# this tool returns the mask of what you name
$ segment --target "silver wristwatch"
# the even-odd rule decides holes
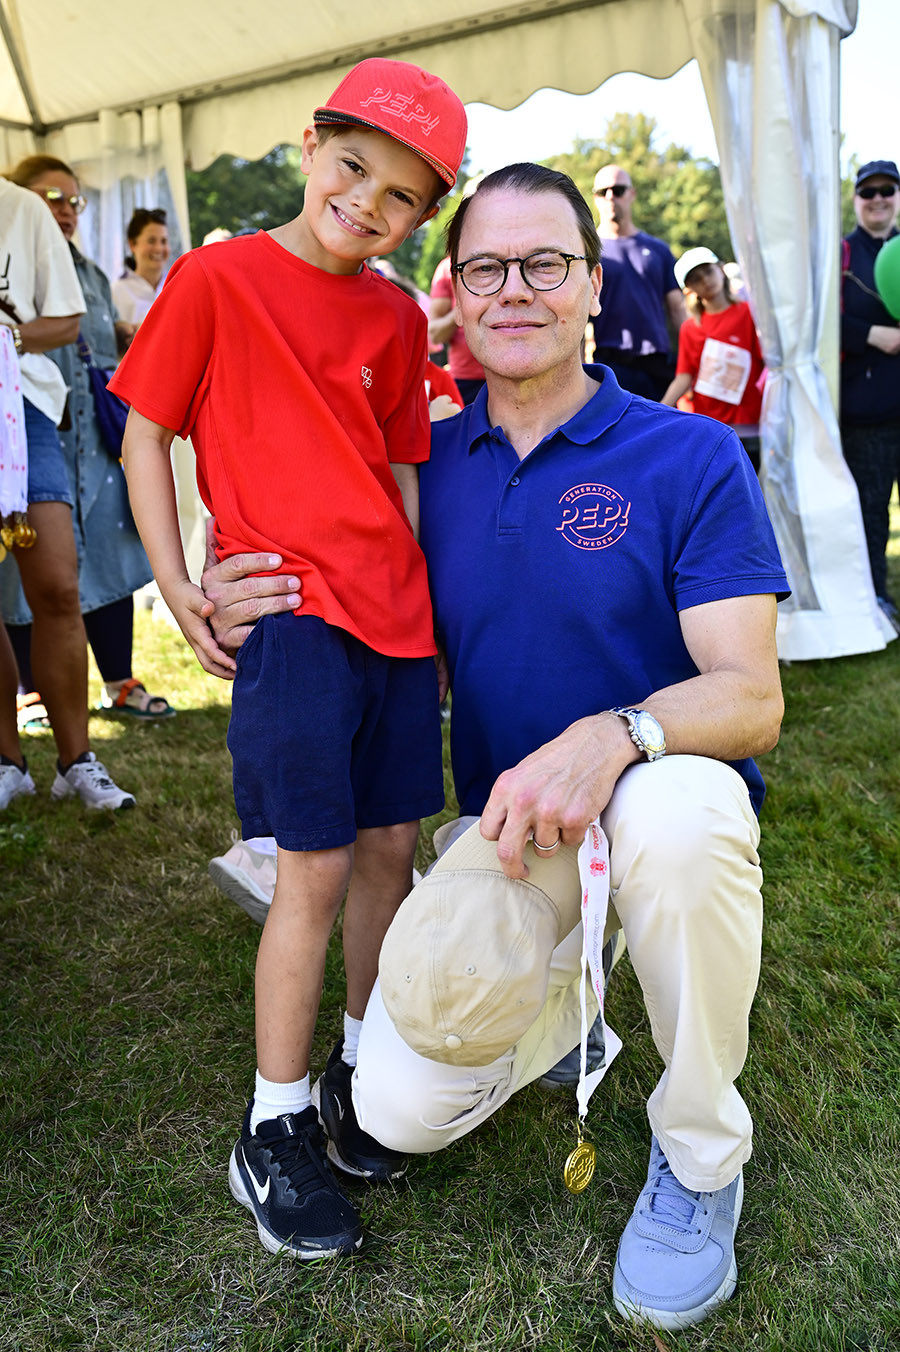
[[[655,761],[663,757],[666,753],[665,735],[660,724],[652,714],[645,710],[626,707],[616,707],[607,711],[626,720],[630,738],[648,761]]]

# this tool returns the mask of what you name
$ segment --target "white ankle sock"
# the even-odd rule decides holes
[[[257,1070],[255,1090],[250,1123],[251,1132],[255,1132],[259,1122],[273,1119],[284,1113],[297,1113],[310,1106],[311,1101],[310,1078],[308,1074],[300,1080],[287,1083],[268,1081]]]
[[[362,1024],[362,1020],[354,1019],[345,1011],[344,1016],[344,1042],[342,1054],[342,1059],[347,1065],[355,1067],[357,1063],[357,1051]]]

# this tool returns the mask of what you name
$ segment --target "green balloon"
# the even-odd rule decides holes
[[[894,319],[900,320],[900,235],[896,235],[882,246],[876,258],[874,270],[875,283],[879,294],[885,306]]]

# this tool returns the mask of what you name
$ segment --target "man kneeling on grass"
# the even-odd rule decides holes
[[[544,893],[548,861],[566,868],[589,827],[608,840],[608,940],[622,926],[664,1070],[646,1106],[652,1133],[648,1178],[620,1241],[613,1284],[614,1304],[623,1315],[674,1330],[699,1322],[733,1293],[737,1272],[734,1245],[752,1136],[750,1112],[734,1084],[746,1057],[749,1013],[758,977],[762,918],[757,816],[765,786],[752,757],[776,744],[783,708],[774,638],[776,597],[788,588],[754,473],[733,431],[703,418],[692,419],[621,390],[608,367],[581,365],[580,345],[587,318],[599,310],[602,274],[591,213],[570,178],[527,163],[496,172],[461,204],[448,232],[457,307],[468,345],[485,369],[488,384],[470,408],[432,429],[432,456],[421,472],[421,537],[453,692],[452,747],[454,777],[462,814],[480,818],[480,836],[495,843],[494,879],[484,885],[482,915],[497,916],[497,873],[520,889],[531,868]],[[578,919],[555,935],[534,979],[538,997],[529,1027],[509,1033],[502,999],[467,1053],[467,1032],[450,1010],[431,1047],[420,1032],[430,1015],[398,993],[422,976],[392,925],[362,1027],[352,1091],[358,1127],[400,1153],[442,1149],[484,1121],[524,1085],[547,1075],[578,1041],[581,939]],[[227,562],[204,578],[220,642],[246,606]],[[359,1172],[352,1135],[323,1101],[335,1165]],[[251,605],[278,610],[280,583],[257,579]],[[442,923],[462,942],[472,917],[452,910]],[[478,973],[475,958],[456,971],[456,989]],[[512,1003],[528,1007],[527,991],[514,982]],[[428,879],[400,911],[430,894]]]

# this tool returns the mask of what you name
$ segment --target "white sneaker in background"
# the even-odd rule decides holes
[[[23,769],[13,764],[1,764],[0,769],[0,810],[5,809],[16,797],[35,794],[35,785],[27,768]]]
[[[264,925],[271,903],[276,881],[277,861],[275,856],[255,850],[250,844],[239,839],[236,831],[232,833],[233,846],[222,856],[213,858],[208,865],[209,875],[215,885],[259,924]]]
[[[89,751],[82,754],[69,768],[64,775],[58,769],[51,791],[51,799],[58,800],[77,795],[88,808],[95,809],[123,810],[136,807],[134,796],[118,787],[110,777],[105,767],[96,757],[95,752]]]

